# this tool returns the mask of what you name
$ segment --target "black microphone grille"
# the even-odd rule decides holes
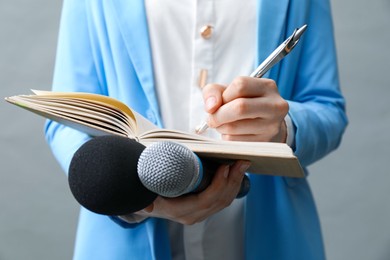
[[[137,163],[140,155],[145,148],[143,145],[131,139],[125,137],[110,135],[93,138],[85,143],[77,150],[72,159],[69,170],[69,176],[68,180],[70,188],[74,196],[79,203],[86,208],[96,213],[107,215],[125,215],[140,210],[144,208],[153,202],[157,195],[144,187],[140,181],[137,172]]]

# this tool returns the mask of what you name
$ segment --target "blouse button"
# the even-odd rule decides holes
[[[200,30],[200,35],[205,39],[209,39],[212,35],[213,27],[210,25],[207,25],[203,26]]]

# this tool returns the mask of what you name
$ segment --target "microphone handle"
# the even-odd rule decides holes
[[[219,166],[219,164],[208,159],[203,159],[203,158],[199,161],[202,165],[203,171],[203,175],[200,184],[191,192],[194,193],[198,193],[204,190],[209,186],[216,171]],[[236,198],[241,198],[246,196],[250,189],[250,181],[248,176],[244,174],[244,177],[241,183],[241,186]]]

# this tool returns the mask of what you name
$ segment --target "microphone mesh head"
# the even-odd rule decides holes
[[[138,162],[138,174],[141,181],[146,188],[162,196],[169,197],[176,197],[192,191],[195,187],[199,178],[199,161],[195,154],[188,148],[180,144],[167,141],[162,142],[156,142],[146,148],[141,155]]]

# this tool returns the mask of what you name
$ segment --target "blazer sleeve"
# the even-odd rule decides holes
[[[53,82],[53,91],[104,93],[102,85],[95,67],[93,53],[89,35],[87,14],[85,6],[87,4],[82,0],[65,0],[63,5],[55,66]],[[67,173],[71,159],[75,151],[85,142],[91,137],[81,132],[52,121],[48,120],[45,126],[45,133],[46,139],[54,155],[60,164],[63,170]]]
[[[295,153],[300,160],[301,164],[305,167],[320,159],[339,146],[343,134],[348,122],[345,110],[345,101],[340,89],[339,84],[338,72],[330,4],[328,0],[314,0],[310,2],[310,9],[308,19],[308,29],[303,39],[298,68],[296,76],[294,80],[292,96],[288,102],[290,107],[289,114],[295,127]]]

